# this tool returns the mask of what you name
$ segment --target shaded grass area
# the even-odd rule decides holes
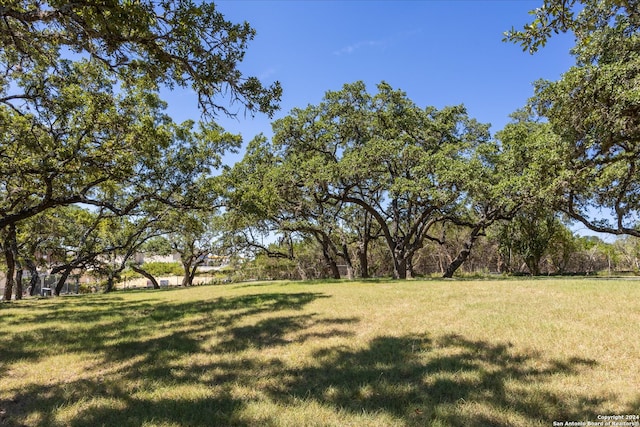
[[[270,283],[122,293],[28,301],[0,305],[0,424],[14,426],[127,426],[259,426],[329,425],[412,426],[548,426],[554,421],[596,420],[599,414],[640,414],[640,283],[558,280],[541,282],[387,282]]]

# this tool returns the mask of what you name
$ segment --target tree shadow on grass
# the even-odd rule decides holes
[[[35,363],[51,355],[46,348],[63,348],[68,352],[98,354],[104,365],[92,367],[86,377],[54,378],[9,390],[10,397],[0,402],[0,424],[20,426],[30,414],[38,426],[65,425],[79,427],[101,425],[130,426],[168,424],[196,426],[246,426],[278,423],[278,407],[298,408],[301,401],[311,401],[340,414],[382,413],[393,418],[401,425],[489,426],[550,425],[555,420],[593,420],[604,411],[606,399],[553,389],[553,380],[563,376],[569,384],[576,383],[583,372],[598,365],[596,361],[581,358],[549,359],[538,353],[517,351],[508,343],[475,340],[459,335],[430,336],[426,335],[378,336],[359,348],[349,345],[336,345],[332,338],[350,338],[358,318],[331,318],[308,312],[296,313],[314,300],[328,297],[320,293],[269,293],[184,303],[140,301],[93,307],[94,314],[69,308],[60,312],[65,324],[87,323],[83,329],[63,328],[44,334],[39,328],[19,338],[11,335],[0,345],[0,360],[7,364],[24,360]],[[313,361],[298,366],[276,351],[269,357],[258,357],[256,352],[281,349],[309,341],[314,343]],[[256,422],[243,412],[248,403],[260,400],[277,408]],[[59,420],[60,409],[78,403],[82,403],[70,420]],[[239,388],[257,393],[243,397],[234,392]],[[629,413],[637,413],[639,400],[628,405]],[[193,358],[193,363],[184,365],[173,362]],[[36,348],[28,340],[40,339]],[[259,378],[275,379],[260,383]]]
[[[112,426],[171,425],[200,426],[247,426],[245,422],[236,419],[235,413],[242,407],[243,402],[229,395],[185,399],[160,397],[156,399],[141,398],[137,397],[129,391],[107,383],[89,382],[85,381],[47,387],[39,386],[28,387],[22,394],[7,402],[10,409],[6,412],[23,412],[37,415],[37,421],[28,426],[54,426],[77,427]],[[59,420],[56,409],[62,405],[72,404],[64,387],[74,387],[76,396],[84,395],[89,402],[70,421]],[[9,414],[0,415],[0,425],[21,427],[27,425]],[[118,401],[114,407],[108,402]],[[79,396],[76,400],[84,399]]]
[[[155,346],[182,348],[179,342],[175,342],[183,332],[177,333],[173,339],[169,335],[158,340],[145,338],[162,328],[169,330],[177,326],[194,330],[210,330],[216,327],[229,327],[240,319],[248,316],[287,310],[300,310],[315,299],[328,297],[320,293],[279,293],[259,294],[192,302],[175,303],[152,300],[127,301],[107,297],[107,301],[81,300],[42,305],[37,312],[10,317],[11,312],[6,312],[0,330],[9,336],[0,342],[0,364],[7,364],[17,360],[30,360],[34,362],[53,354],[47,349],[63,347],[67,351],[106,352],[111,360],[136,356]],[[16,322],[31,325],[29,330],[18,334],[10,333]],[[193,351],[190,346],[183,351]]]
[[[517,353],[507,344],[471,340],[459,335],[449,335],[433,339],[427,336],[376,337],[366,349],[357,351],[345,347],[329,348],[315,353],[319,365],[310,368],[285,370],[278,375],[289,380],[271,391],[272,398],[289,404],[298,400],[313,400],[323,405],[355,414],[383,412],[401,420],[404,425],[487,426],[536,425],[550,425],[555,420],[595,420],[602,410],[605,399],[552,391],[544,386],[557,376],[576,377],[585,370],[598,364],[594,361],[575,357],[567,360],[546,360],[538,354]],[[633,413],[633,403],[628,408]]]
[[[115,309],[125,299],[112,295],[85,295],[81,296],[70,296],[51,298],[43,298],[22,300],[19,304],[9,303],[0,305],[0,314],[3,318],[2,326],[13,326],[28,323],[45,323],[52,320],[60,320],[65,321],[68,317],[75,321],[96,321],[96,313],[103,314],[108,309]]]
[[[311,316],[290,315],[316,299],[328,297],[320,293],[268,293],[181,303],[149,301],[112,301],[95,305],[88,311],[72,305],[33,313],[31,320],[23,316],[20,322],[32,322],[31,329],[19,334],[9,334],[0,344],[0,364],[8,371],[15,362],[28,362],[42,370],[47,361],[61,351],[70,354],[97,356],[101,363],[88,369],[85,376],[62,378],[51,375],[51,379],[17,386],[12,390],[3,390],[12,397],[0,401],[0,425],[19,425],[30,415],[36,419],[35,424],[43,426],[66,425],[140,425],[146,422],[153,424],[168,422],[184,425],[245,425],[233,418],[240,401],[223,392],[202,397],[191,397],[185,400],[160,398],[151,400],[140,398],[123,386],[138,383],[147,391],[157,386],[169,389],[173,386],[200,384],[201,369],[176,370],[172,361],[205,352],[203,339],[220,331],[221,339],[231,340],[245,335],[244,343],[261,342],[263,346],[272,346],[284,342],[280,336],[304,329],[315,321]],[[86,399],[89,410],[82,410],[71,423],[56,420],[58,409]],[[261,369],[260,362],[224,363],[214,368],[230,373]],[[235,324],[239,321],[255,315],[274,317],[257,321],[254,331]],[[51,316],[55,322],[41,322],[42,315]],[[116,409],[102,401],[117,401]]]

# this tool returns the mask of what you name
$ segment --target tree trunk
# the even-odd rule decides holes
[[[192,286],[194,282],[195,277],[199,263],[196,262],[194,266],[192,268],[189,275],[189,285]]]
[[[540,274],[540,269],[539,265],[540,261],[540,258],[532,256],[525,259],[525,263],[529,271],[532,276],[539,276]]]
[[[14,286],[16,262],[16,251],[14,250],[16,241],[16,230],[14,224],[10,224],[7,228],[7,232],[3,246],[6,263],[6,282],[4,292],[4,300],[8,301],[11,300]]]
[[[368,245],[363,242],[358,245],[357,254],[359,262],[359,273],[360,277],[364,279],[369,278],[368,257]]]
[[[15,283],[14,281],[15,290],[14,294],[16,300],[21,300],[23,292],[22,280],[23,272],[22,264],[20,261],[18,249],[16,233],[15,226],[13,226],[10,235],[10,249],[13,255],[14,260],[15,264]]]
[[[70,274],[73,269],[74,268],[70,266],[68,267],[62,271],[60,279],[58,281],[54,290],[54,295],[59,296]],[[109,291],[108,289],[107,292]]]
[[[326,266],[330,269],[331,275],[333,279],[339,279],[341,278],[340,274],[339,269],[335,260],[329,253],[328,247],[324,243],[323,246],[322,251]]]
[[[23,291],[22,279],[23,275],[23,271],[21,263],[16,259],[16,263],[15,268],[16,268],[15,279],[15,298],[16,300],[20,300],[22,299]]]
[[[27,268],[30,273],[29,290],[29,295],[33,297],[36,293],[38,283],[40,278],[37,269],[35,262],[31,259],[27,259],[26,264]]]
[[[359,273],[360,277],[365,279],[370,277],[368,263],[368,248],[371,241],[371,233],[372,227],[370,214],[365,211],[364,220],[364,224],[362,232],[360,236],[360,240],[357,247],[357,253],[359,264]]]
[[[457,270],[468,258],[475,242],[479,236],[482,228],[475,227],[472,231],[468,239],[464,242],[463,247],[456,257],[449,264],[442,278],[452,278],[454,274]]]
[[[340,252],[338,255],[344,260],[346,267],[346,274],[348,280],[354,280],[354,272],[353,263],[349,251],[348,242],[346,237],[344,233],[340,233],[341,239]]]
[[[4,252],[6,264],[6,280],[4,292],[3,296],[5,301],[11,300],[13,291],[15,272],[15,262],[12,251],[8,247],[4,247]]]
[[[308,278],[306,271],[300,263],[301,262],[296,262],[296,267],[300,276],[301,280],[307,280]]]
[[[342,247],[343,257],[345,261],[347,272],[347,279],[349,280],[353,280],[354,278],[354,269],[351,257],[350,256],[347,244],[343,243]]]
[[[406,277],[407,279],[411,279],[415,277],[414,267],[413,266],[413,255],[411,255],[407,257],[406,266],[406,272],[407,270]]]
[[[340,273],[334,256],[332,256],[331,251],[329,237],[325,234],[320,232],[316,232],[314,236],[321,247],[322,253],[326,267],[330,269],[332,279],[340,279]]]
[[[340,279],[341,277],[339,269],[337,264],[334,259],[330,258],[327,260],[331,273],[333,279]]]
[[[199,263],[193,259],[190,259],[182,262],[184,271],[184,274],[182,282],[182,286],[192,286],[193,282]]]
[[[394,265],[393,274],[393,279],[400,279],[405,280],[407,277],[407,260],[404,256],[404,254],[399,255],[396,253],[394,253],[393,258],[393,267]]]
[[[149,273],[145,270],[139,267],[134,265],[130,265],[130,268],[135,272],[142,275],[149,280],[152,284],[154,289],[160,289],[159,283],[153,275]]]
[[[113,292],[115,281],[115,277],[114,275],[110,273],[107,278],[106,288],[105,289],[105,293],[110,293],[112,290]]]
[[[181,284],[184,287],[189,285],[189,280],[191,268],[191,261],[190,259],[188,260],[183,260],[182,263],[184,275]]]
[[[445,270],[444,261],[444,249],[440,246],[437,251],[437,262],[440,273],[444,274]]]
[[[447,267],[443,275],[443,278],[452,278],[454,274],[457,270],[466,260],[470,254],[471,250],[467,247],[467,243],[465,241],[465,246],[452,261]]]

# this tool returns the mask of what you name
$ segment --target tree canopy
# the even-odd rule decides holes
[[[183,209],[215,206],[217,194],[211,185],[212,171],[220,166],[223,152],[240,146],[241,138],[226,132],[214,122],[217,114],[236,114],[238,110],[271,114],[276,110],[281,92],[279,83],[266,87],[257,78],[244,76],[238,67],[255,32],[247,23],[235,24],[224,19],[212,2],[173,1],[141,1],[73,2],[7,1],[0,8],[0,230],[10,246],[22,223],[50,210],[79,204],[97,209],[101,221],[117,221],[113,217],[129,215],[135,224],[144,223],[141,217],[155,214],[147,207],[160,203]],[[161,87],[184,87],[194,90],[204,121],[176,123],[165,113],[166,103],[158,96]]]
[[[395,90],[384,82],[378,85],[376,94],[369,94],[362,82],[344,85],[343,90],[327,93],[322,103],[302,109],[295,109],[288,116],[273,123],[274,135],[272,143],[262,137],[251,146],[246,159],[235,168],[237,189],[243,189],[244,201],[249,202],[253,212],[260,212],[273,218],[277,214],[282,215],[284,206],[290,206],[287,227],[296,220],[298,231],[303,224],[307,231],[328,235],[328,215],[336,220],[344,206],[356,207],[364,212],[376,223],[387,246],[394,266],[393,277],[405,278],[410,271],[412,255],[423,246],[425,239],[437,239],[429,232],[435,224],[445,221],[470,222],[467,212],[472,197],[480,194],[481,183],[489,185],[489,166],[483,170],[489,158],[481,159],[479,147],[491,144],[487,127],[468,117],[463,106],[447,107],[441,110],[431,107],[419,108],[401,91]],[[478,232],[501,215],[506,215],[497,202],[492,206],[478,202],[475,213],[481,217]]]
[[[639,4],[635,1],[617,0],[599,1],[593,0],[575,1],[546,0],[542,7],[534,11],[535,19],[520,31],[513,30],[507,34],[506,40],[521,43],[523,47],[533,52],[543,45],[553,32],[572,31],[576,38],[576,44],[572,51],[576,62],[558,81],[537,81],[535,94],[530,102],[530,107],[535,113],[549,121],[553,130],[560,138],[560,143],[546,148],[556,150],[564,159],[558,172],[560,201],[559,208],[594,231],[640,236],[640,175],[638,162],[640,158],[640,31]]]
[[[170,87],[191,87],[198,96],[199,105],[205,113],[232,112],[229,106],[237,100],[250,110],[272,114],[275,110],[282,90],[278,82],[266,88],[255,76],[244,77],[238,67],[255,32],[247,22],[237,24],[227,21],[212,2],[195,2],[190,0],[160,1],[144,0],[138,1],[68,2],[62,1],[8,0],[0,8],[0,53],[2,68],[0,84],[3,88],[12,81],[19,81],[23,73],[37,72],[55,74],[61,57],[88,57],[100,63],[120,78],[140,77]],[[25,92],[3,93],[2,103],[30,98],[31,94]]]
[[[126,213],[151,194],[171,202],[176,190],[185,190],[219,163],[219,153],[240,143],[238,137],[225,134],[216,124],[204,123],[196,130],[193,122],[176,125],[163,111],[166,105],[158,96],[160,86],[190,86],[196,91],[203,113],[230,112],[216,101],[218,97],[230,96],[227,102],[238,101],[251,111],[273,112],[280,95],[278,83],[266,89],[253,77],[244,78],[237,67],[254,32],[246,23],[241,25],[229,23],[210,3],[196,4],[190,1],[162,2],[26,2],[11,1],[0,7],[1,68],[0,86],[1,178],[0,228],[55,206],[82,203],[107,207],[115,212]]]

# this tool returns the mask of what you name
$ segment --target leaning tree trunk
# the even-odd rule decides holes
[[[340,273],[339,268],[335,260],[330,258],[328,262],[332,276],[333,279],[340,279],[341,277]]]
[[[341,279],[339,269],[336,262],[335,257],[332,256],[330,247],[331,245],[329,238],[326,234],[319,232],[314,234],[318,243],[320,244],[322,252],[326,267],[330,270],[333,279]]]
[[[58,281],[54,290],[54,295],[59,296],[67,280],[73,269],[74,268],[70,266],[63,270],[60,278]]]
[[[477,239],[480,235],[482,229],[476,226],[472,231],[468,239],[464,242],[463,247],[456,257],[449,264],[444,274],[443,273],[443,278],[452,278],[455,272],[468,258],[471,253],[474,244]]]
[[[450,262],[445,271],[442,278],[452,278],[454,274],[458,269],[466,260],[469,256],[471,252],[471,247],[467,246],[467,242],[465,242],[463,249],[459,252],[457,256]]]
[[[325,263],[331,272],[332,278],[335,279],[339,279],[341,278],[340,274],[339,269],[335,260],[328,252],[328,248],[323,247],[323,256],[325,260]]]
[[[149,273],[145,270],[139,267],[134,265],[130,265],[130,268],[135,272],[142,275],[149,280],[152,284],[154,289],[160,289],[159,283],[153,275]]]
[[[347,279],[349,280],[353,280],[354,278],[354,270],[353,263],[351,257],[349,253],[348,246],[347,244],[343,242],[342,247],[343,258],[344,258],[346,266],[347,274]]]
[[[308,276],[306,271],[299,261],[297,261],[296,264],[296,268],[300,277],[301,280],[308,280]]]
[[[199,265],[199,263],[196,263],[192,268],[189,274],[189,284],[191,287],[194,283],[195,276],[197,272],[197,269]]]

